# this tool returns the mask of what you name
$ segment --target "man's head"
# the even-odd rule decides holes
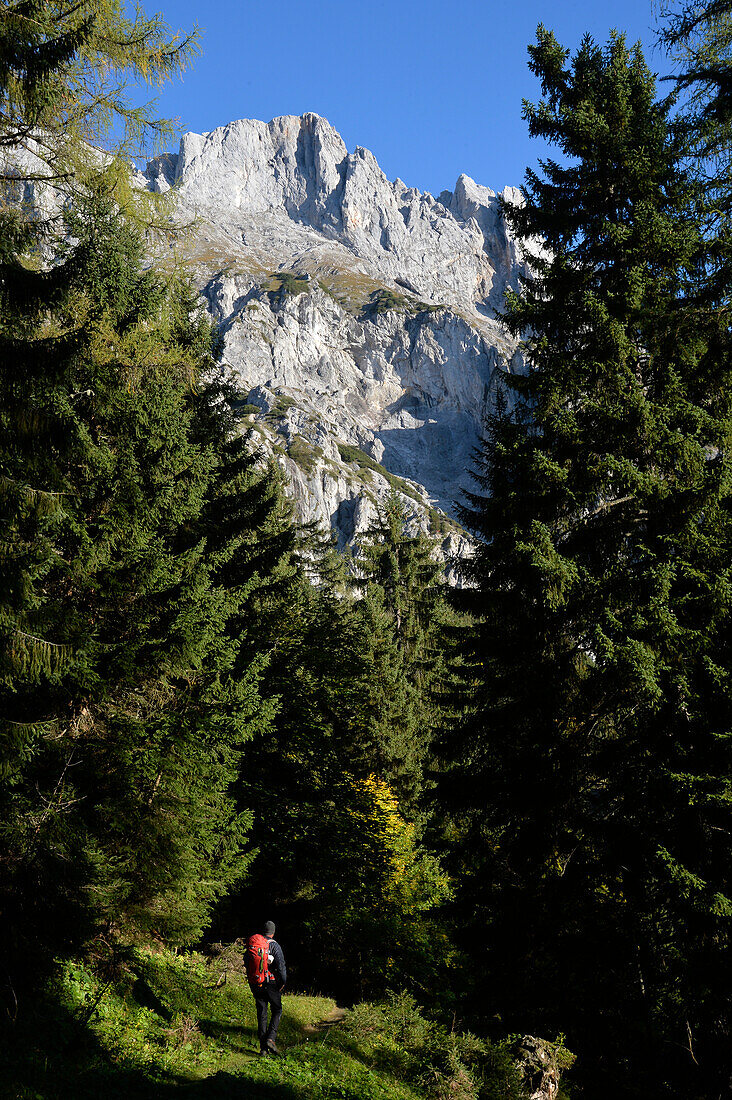
[[[275,924],[271,921],[265,922],[263,931],[266,938],[271,939],[275,936]]]

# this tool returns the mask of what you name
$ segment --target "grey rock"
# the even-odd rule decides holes
[[[525,1036],[515,1042],[512,1049],[512,1054],[521,1077],[522,1092],[526,1100],[556,1100],[559,1093],[560,1079],[560,1072],[553,1046],[532,1036]]]
[[[276,118],[269,123],[243,119],[205,134],[188,133],[182,138],[178,155],[166,154],[150,162],[146,174],[151,188],[164,191],[175,185],[181,201],[220,230],[238,230],[254,248],[283,246],[293,261],[304,248],[322,254],[327,241],[337,242],[361,262],[361,270],[379,279],[400,280],[431,301],[451,303],[486,316],[499,304],[507,285],[515,285],[518,268],[515,244],[504,230],[497,194],[461,175],[454,193],[444,191],[438,199],[385,177],[371,151],[359,147],[350,155],[341,137],[325,119],[313,114]],[[505,196],[514,200],[519,193],[507,187]]]
[[[516,287],[526,261],[506,227],[497,194],[462,174],[454,189],[437,197],[386,179],[372,153],[360,147],[350,154],[339,134],[324,118],[308,113],[265,122],[242,120],[203,134],[184,134],[178,152],[158,156],[136,175],[137,186],[169,195],[169,208],[182,227],[176,257],[193,276],[224,337],[224,353],[218,369],[235,381],[244,402],[260,411],[242,415],[242,425],[284,469],[301,518],[332,526],[341,545],[355,545],[390,491],[397,490],[407,504],[411,527],[440,537],[440,554],[448,560],[470,553],[471,541],[455,521],[455,503],[470,480],[471,456],[502,371],[521,371],[523,361],[497,316],[507,288]],[[28,184],[20,198],[46,216],[59,210],[64,198],[48,185]],[[507,187],[504,197],[520,203],[521,193]]]
[[[225,337],[222,367],[261,412],[245,421],[286,473],[301,518],[332,526],[341,545],[356,543],[387,494],[396,487],[407,503],[414,528],[440,534],[442,556],[469,554],[471,542],[455,522],[455,501],[469,482],[470,457],[497,386],[497,369],[522,370],[522,360],[496,315],[508,287],[516,287],[525,262],[505,225],[496,193],[462,174],[453,190],[437,197],[386,179],[372,153],[360,147],[350,154],[339,134],[324,118],[310,114],[264,121],[242,120],[203,134],[184,134],[178,152],[155,158],[140,177],[141,186],[172,194],[178,218],[193,225],[180,249]],[[283,288],[271,276],[288,271],[298,280]],[[521,193],[508,187],[503,194],[509,201],[521,202]]]

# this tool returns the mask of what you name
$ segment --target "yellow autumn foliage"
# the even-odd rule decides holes
[[[346,811],[354,837],[354,854],[358,850],[362,864],[363,886],[377,899],[398,910],[401,915],[406,916],[429,910],[450,895],[449,879],[435,858],[419,849],[415,827],[402,816],[396,796],[388,784],[377,776],[371,775],[364,779],[349,778],[348,783],[353,793]]]

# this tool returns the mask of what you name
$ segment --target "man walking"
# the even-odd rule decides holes
[[[263,935],[252,935],[247,942],[247,971],[249,983],[255,1002],[257,1010],[260,1055],[280,1055],[276,1044],[277,1033],[282,1013],[282,1004],[281,995],[285,986],[287,975],[284,957],[281,947],[274,938],[275,925],[271,920],[264,924]],[[268,1023],[268,1007],[271,1007],[271,1017]]]

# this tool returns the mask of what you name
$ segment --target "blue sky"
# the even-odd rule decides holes
[[[159,0],[164,16],[174,29],[187,30],[197,21],[203,30],[202,53],[190,71],[163,90],[159,100],[161,113],[178,118],[184,130],[204,131],[243,117],[263,119],[315,110],[339,129],[350,151],[358,144],[372,149],[388,177],[436,194],[453,186],[461,171],[496,189],[521,182],[526,164],[534,162],[540,150],[527,136],[521,113],[521,98],[538,99],[538,84],[526,66],[526,49],[540,20],[553,29],[562,43],[575,49],[585,31],[604,42],[613,27],[643,41],[652,69],[667,72],[667,60],[654,48],[655,26],[651,0],[583,0],[333,0],[208,0]]]

